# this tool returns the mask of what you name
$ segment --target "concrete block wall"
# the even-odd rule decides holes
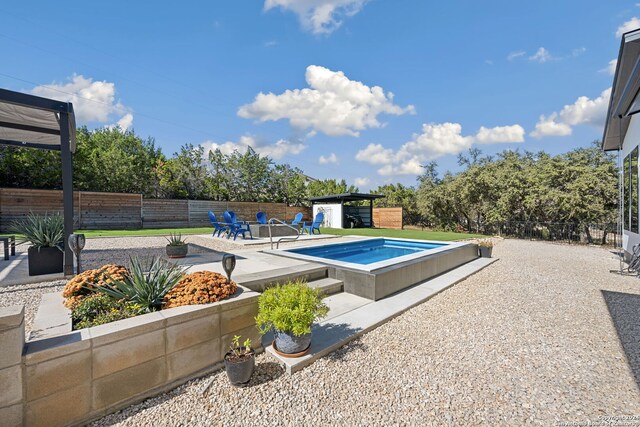
[[[260,336],[255,326],[258,294],[244,288],[235,297],[218,303],[174,308],[91,328],[24,343],[24,317],[20,306],[4,316],[0,310],[0,328],[6,324],[11,326],[0,331],[0,405],[0,421],[13,420],[7,425],[54,426],[82,424],[174,387],[191,379],[220,368],[233,334],[251,338],[257,351],[262,351]],[[3,373],[10,376],[11,387],[4,386]]]

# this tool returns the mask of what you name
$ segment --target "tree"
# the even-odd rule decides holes
[[[181,147],[180,152],[174,153],[174,157],[158,164],[158,172],[160,179],[160,187],[162,196],[166,198],[173,198],[199,200],[209,199],[214,186],[212,178],[207,169],[205,161],[204,150],[202,146],[194,147],[191,143]]]
[[[356,193],[360,190],[353,185],[347,186],[345,179],[338,181],[335,179],[326,179],[324,180],[319,180],[309,183],[307,189],[309,197],[317,197],[335,194],[352,193]]]

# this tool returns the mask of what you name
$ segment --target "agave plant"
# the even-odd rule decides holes
[[[112,283],[95,289],[98,291],[104,293],[118,300],[124,300],[143,307],[148,312],[160,310],[162,307],[164,297],[167,292],[174,287],[179,280],[183,277],[185,271],[185,267],[179,266],[160,258],[152,258],[146,271],[138,257],[130,258],[130,273],[121,280],[115,280],[111,279]]]
[[[64,221],[62,216],[58,214],[48,215],[50,214],[40,215],[30,213],[23,219],[17,220],[12,223],[10,227],[11,232],[23,236],[18,238],[19,243],[29,242],[36,247],[57,247],[63,250],[64,226]]]
[[[168,238],[164,238],[168,241],[168,246],[182,246],[186,244],[186,239],[182,239],[181,233],[170,233],[170,235]]]

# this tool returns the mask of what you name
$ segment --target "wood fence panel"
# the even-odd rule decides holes
[[[313,221],[312,214],[312,210],[310,207],[302,206],[287,206],[286,209],[285,217],[288,222],[294,219],[295,215],[299,212],[303,212],[303,221]]]
[[[79,209],[79,219],[80,229],[137,229],[142,228],[141,213],[141,207],[142,200],[140,194],[113,193],[91,192],[79,192],[78,197],[78,202],[73,204]]]
[[[374,226],[378,228],[403,229],[403,212],[402,207],[394,208],[377,208],[373,207],[373,216]]]
[[[39,214],[63,214],[63,192],[60,190],[37,190],[14,188],[0,188],[0,232],[7,232],[12,222],[23,218],[30,213]],[[74,228],[78,228],[78,193],[74,191]]]
[[[260,204],[252,202],[228,202],[228,210],[233,211],[236,213],[237,220],[242,221],[256,221],[256,214],[259,210]]]
[[[276,218],[280,220],[286,220],[286,205],[282,203],[259,203],[259,210],[265,213],[267,217],[267,219]]]
[[[189,221],[190,227],[203,227],[210,226],[210,222],[208,216],[208,212],[211,211],[215,214],[218,221],[223,221],[223,212],[227,209],[228,203],[224,201],[191,200],[193,201],[189,201]]]
[[[168,228],[189,227],[189,200],[159,199],[144,199],[142,212],[143,218],[143,228]]]

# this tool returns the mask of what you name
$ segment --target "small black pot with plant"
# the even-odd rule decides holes
[[[11,232],[22,236],[17,239],[19,244],[28,242],[32,244],[28,249],[28,270],[30,276],[59,273],[63,273],[64,251],[64,221],[62,216],[58,214],[48,215],[39,215],[31,213],[24,218],[14,221],[10,228]]]
[[[166,253],[169,258],[183,258],[187,255],[188,251],[188,244],[185,239],[183,239],[180,233],[171,233],[169,237],[165,239],[169,242],[166,246]]]
[[[225,354],[224,359],[225,369],[230,382],[233,386],[244,386],[249,382],[254,371],[255,365],[255,352],[251,346],[251,341],[248,337],[241,346],[240,343],[240,336],[234,336],[230,347],[230,351]]]
[[[492,254],[493,243],[489,240],[481,240],[478,244],[480,256],[483,257],[487,258],[491,258]]]

